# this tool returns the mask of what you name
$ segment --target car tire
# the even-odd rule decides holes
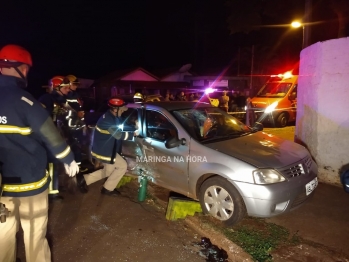
[[[287,126],[289,117],[288,118],[288,114],[284,112],[283,112],[278,116],[277,121],[277,126],[279,127],[283,127]]]
[[[201,185],[200,189],[199,198],[200,202],[203,212],[210,215],[219,220],[226,226],[231,226],[238,223],[240,221],[246,216],[246,208],[243,200],[241,196],[235,187],[229,182],[225,179],[221,177],[216,176],[208,179]]]

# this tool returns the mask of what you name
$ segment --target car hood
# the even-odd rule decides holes
[[[205,144],[207,147],[239,159],[260,168],[266,168],[270,167],[277,168],[281,168],[299,161],[309,155],[308,151],[302,146],[291,141],[287,140],[262,132],[257,132],[249,135],[213,143]]]

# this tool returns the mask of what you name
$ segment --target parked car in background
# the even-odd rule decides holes
[[[271,217],[288,212],[304,203],[312,196],[317,184],[317,167],[306,148],[293,142],[262,132],[263,127],[259,122],[253,127],[247,126],[235,118],[218,108],[206,103],[188,102],[156,102],[158,103],[130,104],[123,127],[125,131],[131,131],[138,130],[139,136],[123,143],[123,155],[128,160],[129,174],[136,175],[145,174],[153,183],[193,199],[199,201],[204,212],[209,214],[229,226],[237,223],[247,215],[257,217]]]

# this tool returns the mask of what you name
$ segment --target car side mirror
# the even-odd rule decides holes
[[[252,128],[252,130],[255,132],[264,130],[263,129],[263,125],[259,122],[255,122]]]
[[[185,138],[179,139],[176,137],[171,137],[165,141],[165,147],[168,149],[174,148],[179,146],[180,145],[185,145],[186,143],[186,142]]]

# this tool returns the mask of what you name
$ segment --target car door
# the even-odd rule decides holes
[[[144,140],[142,141],[143,151],[145,154],[148,165],[153,173],[155,183],[169,189],[182,194],[187,194],[188,190],[188,164],[187,157],[189,153],[189,145],[179,145],[178,147],[167,149],[165,145],[166,140],[173,136],[178,137],[180,126],[178,123],[173,123],[171,115],[166,115],[162,112],[155,110],[147,109],[145,112],[145,128],[146,130]],[[185,140],[189,141],[189,137]]]

